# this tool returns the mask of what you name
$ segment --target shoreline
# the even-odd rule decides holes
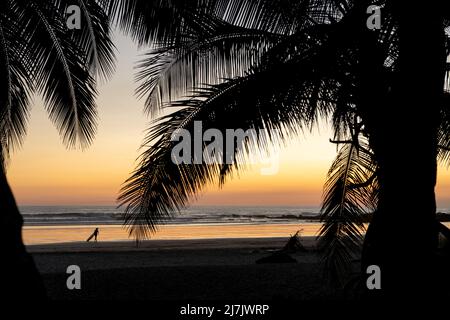
[[[322,225],[321,223],[286,223],[282,224],[277,223],[273,224],[208,224],[204,225],[196,224],[176,224],[160,226],[159,230],[146,240],[152,242],[162,240],[166,241],[175,240],[205,240],[210,239],[214,240],[221,239],[254,239],[287,238],[299,231],[302,239],[308,237],[316,237]],[[95,227],[99,227],[100,231],[99,238],[99,243],[121,242],[135,245],[135,240],[129,236],[128,230],[124,226],[118,225],[83,225],[51,226],[24,226],[22,234],[24,242],[27,247],[34,245],[55,245],[66,244],[66,246],[85,243],[87,238],[91,235]],[[443,224],[450,227],[449,222]]]
[[[285,221],[281,222],[271,221],[270,223],[264,222],[223,222],[189,223],[171,223],[161,224],[161,227],[168,226],[235,226],[235,225],[239,226],[270,225],[287,225],[306,224],[304,225],[312,224],[316,224],[320,222],[307,220],[301,220],[301,222],[295,221],[289,222]],[[22,227],[25,228],[35,229],[42,228],[69,228],[74,227],[76,228],[83,227],[108,226],[109,227],[113,226],[118,227],[124,227],[124,223],[106,223],[102,222],[96,223],[89,222],[87,223],[59,224],[60,223],[50,224],[26,224]]]
[[[124,252],[150,252],[154,251],[158,252],[167,251],[188,250],[195,251],[193,250],[236,249],[262,251],[270,252],[274,250],[281,249],[289,239],[289,235],[285,237],[261,238],[225,238],[203,239],[183,239],[161,240],[147,240],[140,242],[137,247],[133,240],[125,241],[107,241],[94,243],[80,242],[61,243],[43,244],[27,245],[27,251],[33,254],[38,253],[94,253],[113,252],[117,253]],[[314,250],[316,242],[316,237],[309,236],[300,238],[302,243],[308,250]]]
[[[318,223],[291,223],[289,224],[221,224],[199,225],[191,224],[163,225],[159,229],[148,241],[167,240],[181,240],[229,239],[280,238],[287,238],[296,233],[299,229],[302,237],[311,237],[316,235],[322,224]],[[25,245],[29,246],[34,245],[49,245],[83,243],[93,231],[93,226],[87,225],[69,226],[25,226],[23,229],[23,237]],[[127,229],[120,225],[95,225],[100,228],[99,243],[110,242],[123,242],[133,244],[135,243],[134,239],[129,237]]]

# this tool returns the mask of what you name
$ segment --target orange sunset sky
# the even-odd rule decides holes
[[[36,98],[33,105],[27,136],[22,147],[14,152],[8,170],[8,177],[19,205],[114,205],[120,186],[134,168],[141,144],[150,120],[143,113],[144,100],[138,100],[135,96],[134,67],[139,58],[138,51],[131,41],[117,34],[117,69],[112,79],[99,87],[99,96],[97,100],[99,115],[98,133],[92,146],[84,151],[66,149],[59,138],[58,132],[48,118],[41,100]],[[280,166],[278,174],[271,176],[264,176],[260,174],[259,166],[242,173],[239,179],[235,178],[221,190],[214,186],[209,187],[194,204],[203,205],[254,205],[319,206],[327,170],[335,156],[336,148],[327,141],[333,135],[327,126],[323,125],[312,134],[308,133],[289,143],[280,153]],[[445,168],[440,167],[437,194],[439,208],[450,208],[450,172]]]

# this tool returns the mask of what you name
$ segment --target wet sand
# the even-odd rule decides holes
[[[287,237],[293,234],[298,230],[302,230],[301,234],[305,236],[315,236],[320,227],[321,223],[297,223],[293,224],[221,224],[197,225],[193,224],[177,225],[168,225],[162,226],[157,233],[152,236],[153,240],[205,239],[226,238],[266,238]],[[100,228],[99,241],[133,241],[128,235],[128,231],[123,227],[119,225],[105,225],[97,226],[73,225],[71,226],[28,226],[24,227],[23,234],[24,241],[26,245],[76,242],[81,242],[86,240],[96,227]]]

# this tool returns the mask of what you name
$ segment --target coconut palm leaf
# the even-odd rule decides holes
[[[215,128],[224,132],[227,128],[256,129],[264,129],[279,133],[274,139],[258,144],[258,138],[254,144],[235,151],[238,158],[258,149],[268,148],[267,142],[281,140],[296,135],[314,124],[318,115],[325,116],[330,115],[335,107],[350,108],[354,94],[354,86],[347,83],[354,80],[348,77],[354,58],[354,52],[346,49],[344,53],[339,45],[344,35],[336,31],[335,26],[313,25],[289,36],[264,54],[259,65],[251,68],[246,76],[230,79],[223,83],[197,90],[197,94],[190,99],[173,103],[169,106],[183,109],[162,119],[151,130],[145,144],[146,149],[140,159],[140,163],[130,179],[126,181],[119,198],[120,204],[126,207],[125,222],[130,228],[130,233],[141,240],[155,230],[158,224],[165,221],[170,215],[186,205],[195,195],[214,179],[221,184],[235,171],[243,168],[242,161],[233,164],[193,165],[176,166],[171,161],[170,155],[174,144],[169,138],[178,129],[187,129],[192,133],[194,121],[202,121],[204,129]],[[235,120],[230,125],[229,119]]]
[[[181,208],[207,184],[215,180],[221,183],[234,171],[244,168],[242,164],[245,156],[270,147],[270,143],[294,136],[311,127],[318,115],[325,116],[331,113],[336,104],[338,94],[344,97],[343,90],[352,86],[341,86],[338,80],[346,81],[345,70],[331,67],[341,55],[336,53],[337,48],[330,45],[324,41],[302,41],[305,48],[300,56],[287,57],[280,62],[279,57],[263,59],[259,66],[249,71],[248,75],[228,80],[224,83],[197,90],[196,94],[190,99],[172,103],[171,106],[182,109],[162,119],[152,128],[146,141],[146,150],[141,157],[139,166],[123,188],[119,200],[122,205],[126,206],[125,223],[130,226],[130,233],[141,239],[149,234],[146,229],[154,231],[158,223],[162,222],[174,212]],[[170,139],[171,135],[179,129],[185,129],[192,133],[194,121],[201,121],[204,129],[215,128],[224,133],[227,129],[263,129],[274,132],[274,136],[256,140],[235,150],[235,154],[239,160],[233,165],[216,162],[209,165],[185,165],[177,166],[172,163],[170,155],[174,144]],[[322,27],[320,32],[313,28],[302,33],[305,38],[324,36]],[[309,50],[315,50],[316,54],[306,54]],[[334,75],[329,70],[337,70]],[[228,119],[234,119],[232,124]],[[329,41],[333,44],[338,42]]]
[[[193,1],[171,0],[159,0],[155,1],[135,0],[127,0],[121,1],[109,0],[102,0],[103,6],[109,7],[109,11],[110,15],[114,16],[117,24],[125,33],[129,35],[141,45],[146,44],[150,44],[154,41],[162,42],[167,44],[171,43],[175,43],[180,40],[180,36],[184,31],[195,27],[197,24],[192,22],[195,15],[204,13],[209,14],[216,4],[221,2],[220,0],[214,1],[195,0]]]
[[[325,184],[321,218],[324,223],[319,232],[319,240],[318,247],[324,253],[323,264],[327,279],[331,282],[343,281],[350,271],[351,261],[361,246],[365,229],[364,222],[367,222],[367,214],[375,210],[377,203],[377,194],[378,188],[376,176],[376,165],[367,143],[364,139],[359,138],[359,140],[347,141],[340,149],[337,156],[328,173],[328,177]]]
[[[96,110],[94,100],[96,94],[95,83],[93,78],[85,67],[85,62],[83,58],[83,53],[78,46],[67,38],[67,28],[62,13],[50,11],[52,7],[43,7],[32,1],[27,8],[33,16],[33,24],[34,32],[30,38],[34,45],[28,49],[36,58],[37,71],[36,76],[37,88],[43,95],[50,118],[56,125],[61,134],[63,141],[69,146],[73,147],[78,144],[84,147],[92,141],[96,128]]]
[[[115,55],[114,53],[115,47],[110,36],[111,32],[110,28],[111,24],[110,18],[107,14],[106,10],[97,1],[77,0],[75,3],[79,5],[82,13],[82,28],[77,32],[72,32],[73,42],[79,46],[86,56],[85,59],[90,70],[91,75],[96,76],[100,79],[105,80],[111,76],[115,69]],[[65,0],[60,2],[59,10],[63,10],[75,2],[71,0]]]
[[[191,8],[180,8],[180,12],[185,14],[186,23],[179,28],[176,38],[168,36],[161,39],[154,35],[152,45],[156,46],[140,64],[137,79],[140,83],[137,92],[140,97],[146,96],[146,111],[157,111],[164,104],[189,95],[194,88],[206,84],[210,85],[221,82],[225,79],[243,75],[249,68],[259,63],[260,55],[271,49],[272,58],[278,54],[285,57],[291,54],[301,54],[299,43],[307,39],[294,37],[304,29],[321,24],[335,23],[350,10],[351,5],[344,1],[225,1],[226,9],[214,9],[217,5],[212,1],[208,2],[208,11],[195,12],[195,6]],[[395,61],[396,47],[393,42],[392,22],[388,14],[385,18],[386,26],[380,33],[378,42],[385,48],[387,62]],[[290,28],[280,21],[280,17],[290,20]],[[348,33],[342,40],[346,42],[351,38]],[[347,31],[353,31],[355,27],[346,26]],[[276,50],[273,46],[281,41]],[[128,28],[132,28],[132,22]]]
[[[344,1],[278,0],[195,0],[191,1],[173,0],[160,0],[156,1],[134,0],[115,1],[111,0],[101,0],[102,6],[109,7],[110,14],[114,15],[121,29],[132,36],[139,44],[150,44],[154,41],[168,45],[172,45],[182,40],[182,35],[200,32],[210,18],[215,17],[233,25],[245,28],[280,34],[290,34],[305,22],[305,10],[322,7],[326,9],[330,8],[332,3]]]
[[[31,66],[31,62],[23,58],[26,45],[25,38],[16,36],[21,33],[21,27],[20,20],[16,18],[17,12],[15,8],[2,3],[0,6],[0,93],[0,126],[2,165],[9,157],[9,153],[16,147],[20,145],[25,134],[29,112],[28,107],[29,103],[30,93],[33,89],[33,84],[26,81],[30,76]]]
[[[213,85],[222,82],[226,79],[241,76],[252,66],[256,65],[260,57],[265,53],[268,48],[279,40],[281,36],[264,31],[242,28],[214,19],[215,23],[211,26],[209,32],[204,32],[200,35],[187,35],[184,41],[174,46],[167,47],[161,46],[151,50],[138,66],[139,71],[136,78],[140,84],[136,93],[141,97],[147,97],[146,104],[146,110],[150,112],[157,111],[164,105],[176,99],[183,98],[192,93],[192,89],[205,84]]]
[[[95,132],[96,108],[94,100],[96,95],[95,76],[106,77],[113,71],[114,55],[114,47],[110,38],[109,22],[102,7],[96,1],[79,0],[78,3],[82,9],[85,25],[81,30],[69,30],[66,25],[66,8],[71,2],[54,0],[38,1],[15,0],[2,2],[0,9],[0,67],[2,71],[0,86],[0,131],[2,138],[2,158],[6,160],[11,150],[18,145],[25,134],[29,107],[29,97],[36,93],[42,94],[51,118],[60,132],[64,142],[70,147],[78,146],[85,147],[91,142]]]
[[[276,1],[252,0],[250,1],[204,1],[198,4],[194,2],[189,5],[173,3],[169,10],[163,2],[156,5],[143,5],[138,1],[119,10],[120,13],[126,7],[129,12],[134,5],[140,12],[147,9],[149,16],[158,16],[160,11],[173,10],[172,14],[178,14],[180,25],[174,30],[165,25],[166,21],[151,20],[153,24],[157,24],[159,33],[151,35],[153,48],[139,66],[140,71],[136,77],[140,85],[137,92],[140,97],[146,96],[146,111],[157,111],[164,104],[191,94],[192,89],[205,84],[211,85],[221,82],[225,79],[243,75],[251,67],[258,63],[260,55],[280,39],[311,25],[317,24],[318,16],[311,13],[311,1]],[[134,26],[137,22],[130,21],[129,16],[124,17],[119,13],[126,30],[135,30]],[[144,36],[136,36],[141,43],[147,41]]]
[[[442,163],[448,166],[450,165],[450,115],[450,94],[445,92],[441,109],[440,125],[438,133],[438,160]]]

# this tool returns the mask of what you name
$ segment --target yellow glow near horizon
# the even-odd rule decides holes
[[[138,101],[134,95],[134,62],[138,60],[136,47],[130,41],[120,36],[117,45],[119,50],[117,72],[111,80],[100,87],[100,94],[97,102],[99,109],[99,122],[98,133],[92,146],[86,150],[68,150],[63,146],[56,130],[49,120],[39,98],[34,102],[27,136],[21,149],[14,152],[8,171],[8,177],[19,205],[115,205],[116,198],[121,185],[135,167],[140,147],[150,120],[142,113],[144,101]],[[271,176],[261,176],[258,165],[225,184],[222,190],[215,186],[211,186],[200,195],[196,204],[205,205],[252,205],[319,206],[322,194],[322,189],[328,169],[335,156],[336,147],[328,142],[332,134],[325,127],[310,134],[306,134],[291,142],[280,152],[280,165],[278,174]],[[450,208],[450,172],[444,168],[440,168],[437,192],[438,207]]]

